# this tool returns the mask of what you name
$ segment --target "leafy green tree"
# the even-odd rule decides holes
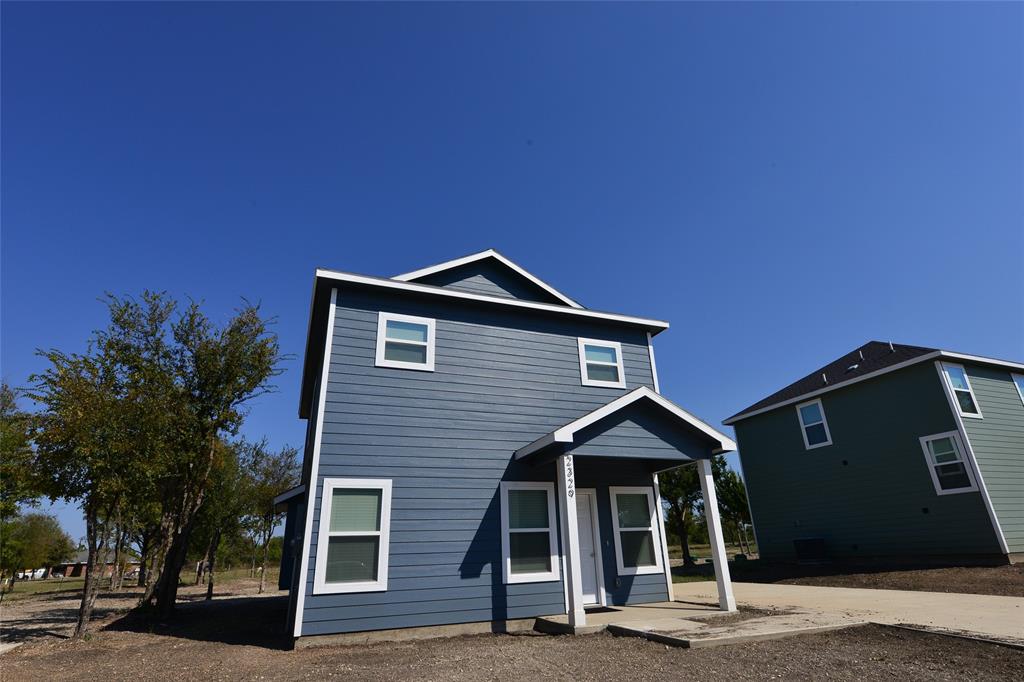
[[[737,540],[741,545],[746,553],[750,554],[750,549],[746,539],[746,528],[751,522],[749,507],[745,485],[738,473],[731,469],[725,469],[715,480],[716,489],[722,513],[726,520],[733,525]]]
[[[693,464],[666,471],[659,474],[659,488],[663,501],[667,506],[666,523],[668,530],[679,537],[681,542],[684,566],[691,566],[695,564],[689,544],[695,529],[695,517],[703,512],[703,498],[697,466]],[[716,455],[711,460],[713,477],[717,480],[728,467],[723,455]]]
[[[175,605],[179,576],[187,557],[189,542],[206,495],[221,438],[236,434],[244,418],[243,404],[271,390],[270,379],[279,373],[278,366],[281,356],[277,339],[269,330],[269,322],[261,318],[258,306],[246,304],[223,328],[218,329],[193,302],[173,325],[175,379],[180,388],[184,406],[178,426],[180,442],[174,457],[169,461],[162,480],[162,571],[155,590],[156,606],[161,615],[168,615]]]
[[[285,447],[276,452],[269,451],[265,440],[249,446],[248,461],[250,465],[250,505],[247,516],[248,526],[252,529],[254,538],[254,548],[259,550],[261,558],[259,593],[264,592],[269,556],[269,546],[274,531],[284,517],[284,512],[276,511],[273,499],[282,492],[297,485],[299,477],[299,467],[296,448]]]
[[[14,519],[9,530],[23,547],[20,558],[22,569],[35,570],[41,568],[49,568],[71,558],[75,551],[75,545],[70,537],[62,530],[55,516],[39,513],[29,513]]]
[[[32,461],[33,453],[31,448],[32,426],[32,416],[20,410],[17,404],[17,392],[3,381],[0,385],[0,521],[13,517],[17,514],[19,506],[28,503],[32,503],[41,496],[38,484],[32,476]]]
[[[83,593],[74,635],[81,638],[86,632],[100,584],[99,568],[107,563],[107,555],[122,533],[124,514],[137,500],[153,495],[156,467],[166,458],[168,445],[175,436],[172,419],[179,411],[175,409],[177,394],[161,369],[167,355],[160,331],[174,308],[162,295],[146,293],[141,304],[131,299],[107,298],[111,320],[107,328],[94,333],[84,354],[67,354],[55,350],[38,352],[50,364],[45,371],[31,378],[36,383],[28,395],[40,405],[33,469],[48,498],[79,502],[85,518],[88,559]]]

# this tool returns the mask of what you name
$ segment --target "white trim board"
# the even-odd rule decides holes
[[[420,269],[393,277],[392,279],[406,282],[488,258],[492,258],[503,264],[553,296],[574,308],[583,308],[583,306],[537,277],[493,249],[487,250]]]
[[[664,321],[552,304],[535,302],[471,293],[429,285],[411,283],[395,280],[324,269],[316,269],[316,279],[364,285],[449,298],[460,299],[506,306],[530,309],[566,315],[617,322],[645,327],[654,334],[669,328],[669,323]]]
[[[553,443],[572,443],[577,432],[590,425],[639,400],[647,399],[719,442],[719,447],[715,453],[736,450],[736,444],[731,439],[646,386],[642,386],[532,442],[515,452],[516,459],[521,459]]]
[[[323,426],[334,326],[338,290],[334,287],[331,292],[330,307],[328,313],[322,370],[319,387],[320,391],[309,481],[309,488],[314,492],[308,496],[306,504],[306,516],[300,562],[293,633],[295,637],[301,636],[304,606],[307,584],[314,510],[315,492],[318,485],[318,471],[322,441]]]
[[[814,397],[842,388],[919,363],[940,358],[978,363],[997,366],[1010,369],[1024,369],[1024,364],[979,356],[974,356],[946,351],[938,350],[894,365],[877,370],[856,378],[802,394],[749,412],[744,412],[723,421],[723,425],[732,425],[744,419],[795,403],[802,402]]]

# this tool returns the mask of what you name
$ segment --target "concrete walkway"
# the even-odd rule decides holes
[[[883,624],[914,625],[975,634],[983,637],[1018,643],[1024,642],[1024,598],[998,596],[909,591],[748,583],[733,583],[736,598],[739,604],[759,608],[794,608],[814,610]],[[676,600],[702,602],[718,600],[714,582],[675,583],[674,590]]]

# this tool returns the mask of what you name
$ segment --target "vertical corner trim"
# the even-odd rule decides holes
[[[936,360],[934,364],[942,387],[966,452],[966,456],[973,471],[975,479],[994,530],[998,544],[1003,554],[1008,555],[1009,551],[1007,542],[1000,525],[972,445],[968,436],[964,423],[945,375],[941,361]]]
[[[316,428],[314,438],[310,479],[307,486],[306,503],[306,517],[296,599],[295,619],[293,633],[295,637],[301,636],[304,604],[306,592],[314,511],[316,507],[315,498],[318,487],[318,470],[321,447],[325,406],[334,328],[335,312],[337,301],[337,288],[332,288],[326,328],[323,361],[319,389]]]
[[[655,393],[660,394],[660,388],[655,359],[655,355],[653,345],[651,332],[647,332],[647,341],[650,365]]]

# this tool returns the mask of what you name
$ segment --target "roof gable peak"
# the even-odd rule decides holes
[[[529,272],[494,249],[490,248],[479,252],[409,272],[393,276],[393,280],[405,282],[413,282],[434,278],[442,273],[483,261],[490,260],[498,264],[514,277],[523,282],[533,291],[538,291],[545,297],[558,304],[565,305],[575,308],[582,309],[582,305]]]

